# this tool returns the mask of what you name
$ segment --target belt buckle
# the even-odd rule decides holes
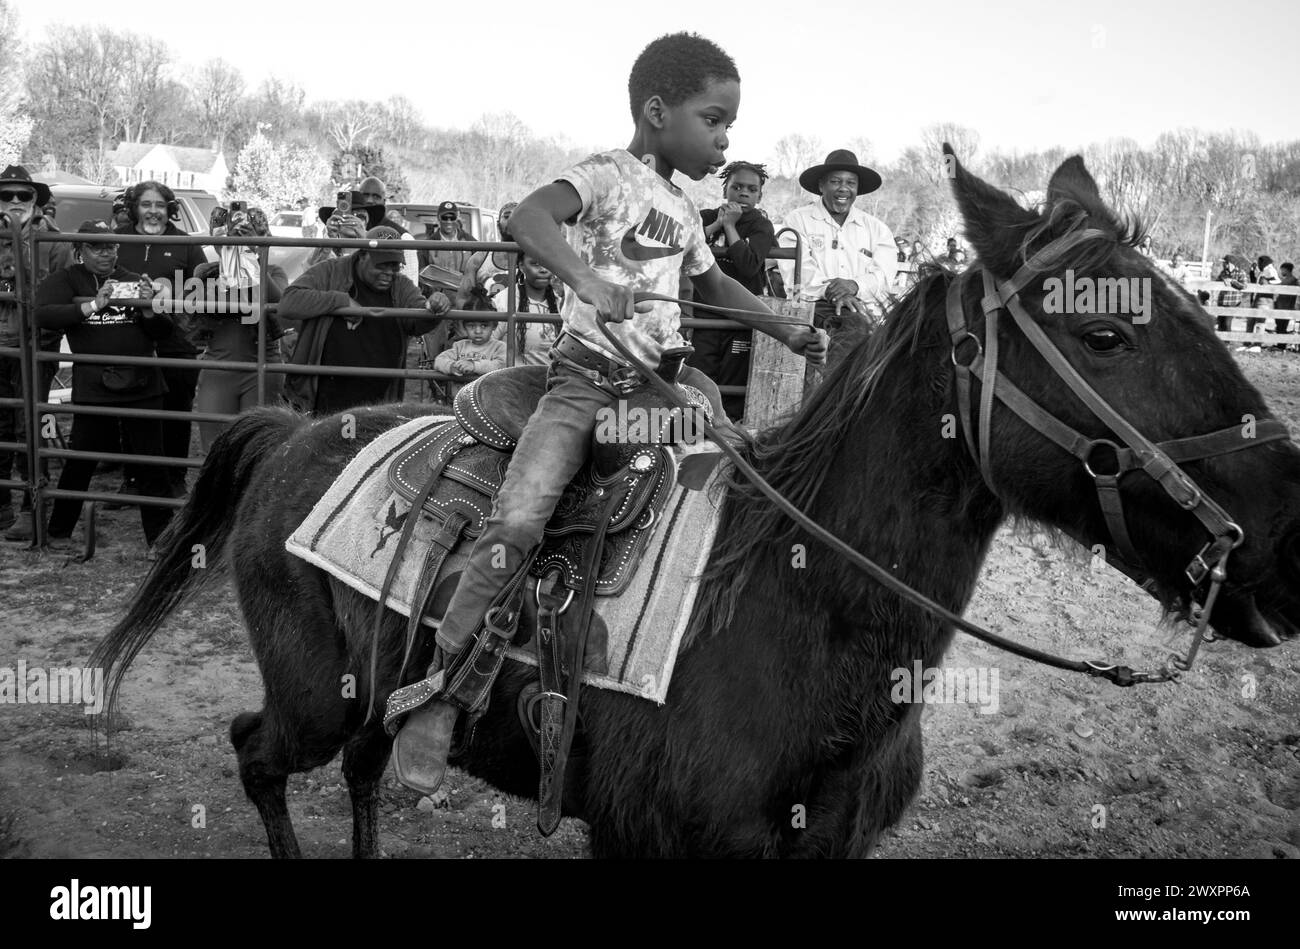
[[[607,379],[611,385],[625,395],[629,394],[642,386],[645,381],[640,373],[631,367],[620,366],[608,372]]]

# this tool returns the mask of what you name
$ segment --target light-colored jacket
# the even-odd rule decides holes
[[[851,207],[843,226],[838,225],[819,198],[815,203],[791,211],[781,226],[793,228],[802,238],[802,285],[799,296],[807,302],[822,299],[830,280],[840,278],[855,281],[859,288],[856,296],[871,309],[881,309],[885,304],[897,270],[897,249],[893,234],[883,222],[855,206]],[[788,293],[793,286],[793,261],[781,261],[780,266]],[[796,246],[792,234],[782,234],[779,243],[784,247]]]

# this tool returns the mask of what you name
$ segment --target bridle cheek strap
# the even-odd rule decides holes
[[[966,275],[952,278],[947,291],[946,310],[956,381],[959,422],[969,451],[990,490],[999,497],[991,466],[992,407],[996,397],[1031,427],[1080,460],[1097,489],[1099,506],[1119,556],[1106,558],[1141,584],[1144,564],[1131,539],[1124,515],[1120,483],[1125,474],[1139,469],[1155,480],[1178,505],[1196,516],[1212,538],[1190,561],[1185,572],[1194,589],[1209,575],[1213,581],[1200,615],[1196,635],[1186,660],[1173,657],[1176,668],[1188,669],[1203,637],[1213,603],[1225,578],[1227,555],[1244,541],[1244,531],[1176,464],[1225,454],[1290,437],[1283,423],[1269,419],[1257,422],[1250,438],[1236,426],[1207,434],[1156,444],[1140,433],[1085,381],[1021,304],[1017,296],[1023,287],[1069,249],[1087,239],[1111,239],[1097,229],[1085,229],[1058,238],[1024,264],[1010,280],[998,283],[986,269],[980,268],[985,329],[983,345],[967,324],[962,297]],[[999,371],[999,313],[1007,309],[1021,332],[1071,390],[1123,444],[1107,438],[1091,439],[1049,414]],[[972,431],[970,380],[977,374],[981,382],[977,453]],[[1103,465],[1097,450],[1106,449],[1115,457],[1111,465]]]

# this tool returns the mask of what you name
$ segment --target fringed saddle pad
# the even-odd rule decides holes
[[[716,530],[720,491],[713,489],[723,467],[719,465],[702,491],[673,488],[654,527],[639,568],[620,595],[597,597],[594,607],[609,631],[604,673],[586,673],[584,684],[640,696],[664,704],[679,645],[691,618],[701,574],[709,559]],[[374,600],[378,599],[396,542],[412,506],[389,483],[389,464],[446,421],[447,417],[420,417],[386,432],[363,449],[349,464],[286,543],[286,549]],[[420,517],[386,604],[407,617],[419,568],[439,526],[431,517]],[[438,584],[463,570],[472,542],[467,540],[447,557]],[[535,665],[533,646],[511,647],[509,658]],[[436,630],[438,620],[425,616],[424,625]],[[525,595],[531,597],[534,580]]]

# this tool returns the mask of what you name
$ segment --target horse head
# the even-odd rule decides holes
[[[1080,157],[1069,158],[1052,175],[1042,207],[1028,209],[968,171],[945,146],[955,196],[977,259],[947,300],[959,383],[965,366],[967,395],[954,394],[970,454],[1007,512],[1052,524],[1149,580],[1166,607],[1187,614],[1214,576],[1220,583],[1209,619],[1217,632],[1252,646],[1270,646],[1300,633],[1300,452],[1213,331],[1213,321],[1193,298],[1136,250],[1142,227],[1108,207]],[[954,327],[954,304],[964,322],[964,335]]]

